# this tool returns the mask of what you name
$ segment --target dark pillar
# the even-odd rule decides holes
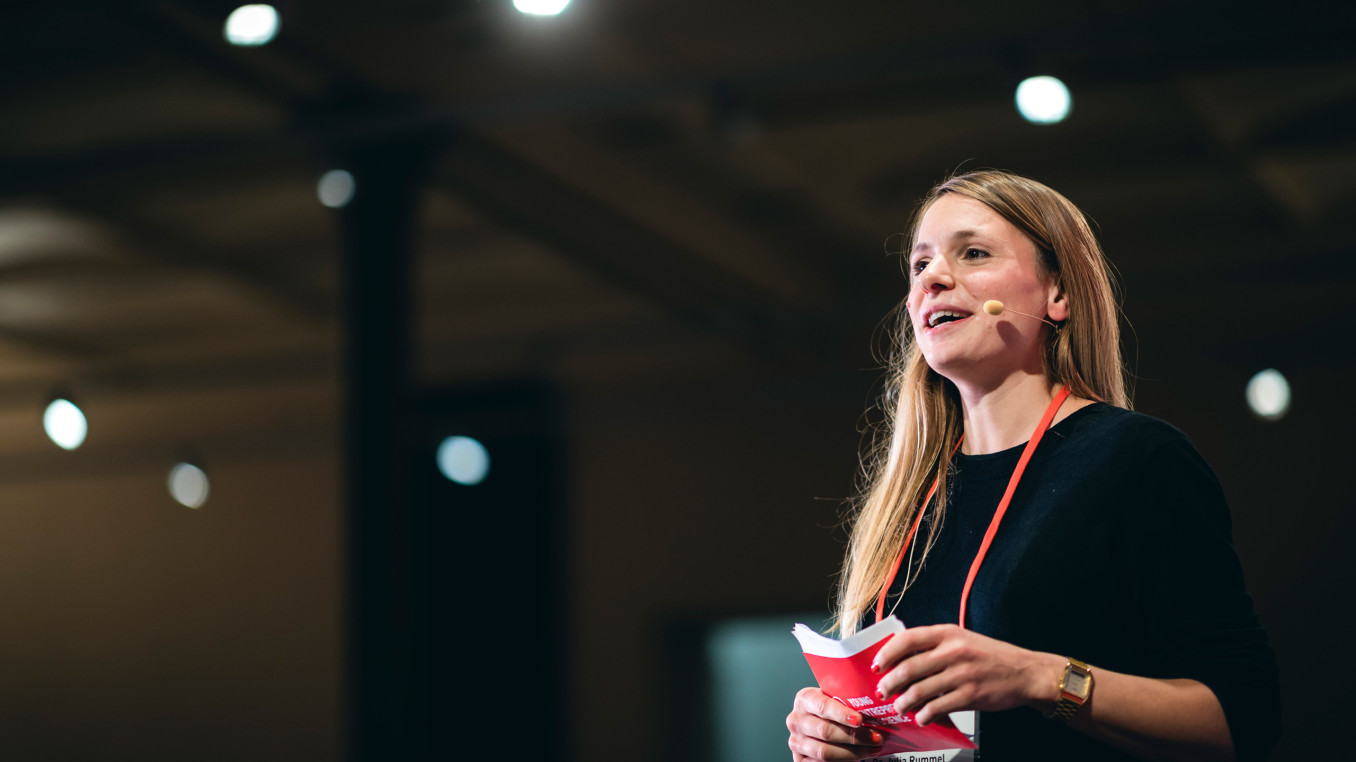
[[[421,510],[410,497],[409,439],[404,432],[412,405],[412,252],[420,193],[434,152],[424,142],[394,142],[351,149],[343,164],[356,177],[356,196],[341,212],[343,243],[344,430],[342,467],[345,501],[346,682],[344,724],[345,758],[353,762],[424,759],[427,741],[426,690],[419,671],[421,638],[420,607],[424,548]]]

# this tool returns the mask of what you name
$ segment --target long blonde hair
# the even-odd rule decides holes
[[[873,608],[893,564],[934,478],[938,481],[935,513],[918,557],[901,566],[906,590],[934,543],[944,512],[949,460],[962,432],[961,408],[957,388],[929,367],[914,341],[909,313],[901,304],[880,410],[885,416],[863,461],[863,488],[854,502],[855,518],[844,561],[838,595],[836,628],[843,637],[856,631],[861,616]],[[987,170],[955,176],[932,188],[913,215],[904,252],[911,251],[921,218],[938,198],[951,192],[983,203],[1020,230],[1035,243],[1041,268],[1061,285],[1069,305],[1069,317],[1058,330],[1046,330],[1045,369],[1051,382],[1068,386],[1074,395],[1126,408],[1131,407],[1121,357],[1117,302],[1110,266],[1084,214],[1061,194],[1038,182],[1006,172]]]

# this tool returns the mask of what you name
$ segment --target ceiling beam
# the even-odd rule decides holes
[[[450,142],[436,180],[485,214],[540,241],[599,278],[660,306],[695,328],[732,336],[758,357],[808,354],[818,355],[836,344],[841,347],[841,336],[832,324],[798,312],[760,287],[709,262],[511,154],[468,134]]]

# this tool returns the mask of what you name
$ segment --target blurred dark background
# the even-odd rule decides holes
[[[230,2],[9,2],[0,2],[0,733],[6,759],[442,759],[536,753],[564,760],[717,759],[708,637],[730,622],[826,616],[866,409],[878,385],[879,322],[906,290],[890,241],[928,187],[958,168],[1007,168],[1052,184],[1090,214],[1121,273],[1137,408],[1186,430],[1218,472],[1233,505],[1237,546],[1282,665],[1286,734],[1275,758],[1326,754],[1351,707],[1346,641],[1356,528],[1351,469],[1356,173],[1356,23],[1346,5],[1100,2],[947,4],[576,0],[557,17],[521,15],[508,0],[279,1],[280,30],[269,44],[240,48],[222,37]],[[1074,96],[1065,122],[1035,126],[1014,109],[1014,87],[1034,73],[1060,76]],[[492,466],[480,485],[453,484],[435,469],[438,445],[454,434],[483,442]],[[78,402],[88,419],[88,441],[65,453],[42,433],[42,407],[58,392]],[[1284,373],[1294,395],[1288,415],[1268,422],[1248,411],[1244,385],[1266,367]],[[186,457],[205,468],[212,493],[198,511],[176,504],[165,488],[169,467]],[[339,168],[355,183],[346,204],[343,182],[317,190],[322,175]]]

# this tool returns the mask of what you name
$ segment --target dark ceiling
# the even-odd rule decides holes
[[[829,366],[865,356],[871,329],[904,290],[889,243],[929,185],[957,168],[1002,167],[1032,175],[1060,189],[1094,217],[1126,284],[1127,313],[1143,346],[1194,352],[1205,328],[1209,351],[1243,366],[1332,361],[1322,348],[1345,337],[1355,260],[1346,227],[1356,200],[1356,60],[1350,11],[1242,13],[1237,5],[1162,3],[944,4],[577,1],[556,19],[521,16],[505,1],[281,2],[282,33],[267,47],[236,48],[223,41],[222,23],[232,3],[0,3],[4,112],[0,130],[0,377],[13,395],[56,380],[97,385],[134,377],[230,379],[327,372],[336,343],[340,243],[334,213],[316,202],[315,180],[355,143],[399,141],[432,145],[418,244],[417,366],[425,384],[533,374],[584,382],[688,366],[770,361]],[[1060,75],[1074,92],[1071,118],[1051,127],[1024,123],[1011,103],[1014,84],[1033,72]]]

